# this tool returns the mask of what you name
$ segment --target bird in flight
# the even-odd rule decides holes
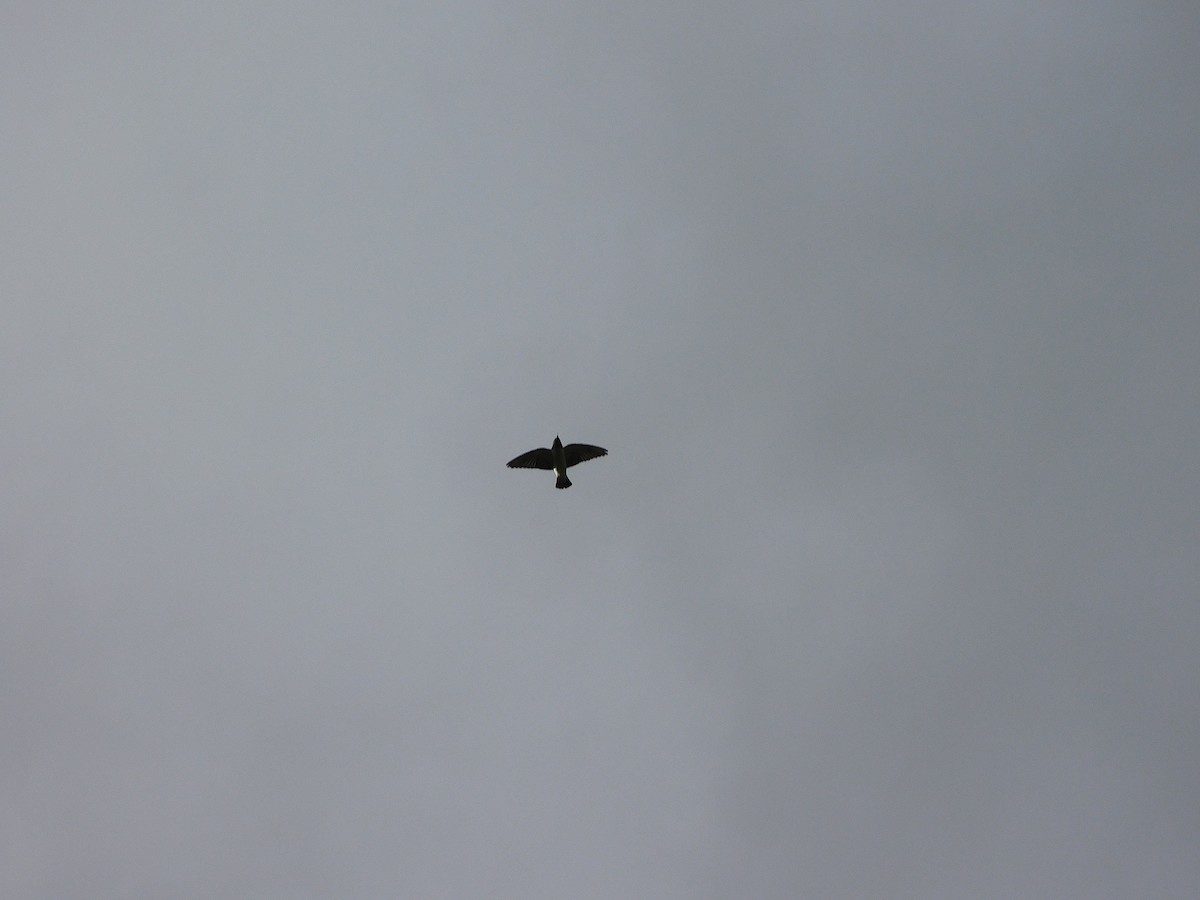
[[[569,488],[572,483],[566,475],[566,469],[579,463],[596,458],[606,456],[608,451],[602,447],[586,444],[563,444],[557,435],[551,448],[541,448],[529,451],[518,456],[507,463],[509,468],[532,468],[554,471],[557,477],[556,488],[562,489]]]

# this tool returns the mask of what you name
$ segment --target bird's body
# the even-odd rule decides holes
[[[607,450],[598,446],[585,444],[563,444],[557,435],[551,448],[539,448],[520,455],[506,464],[511,468],[534,468],[554,471],[556,478],[556,488],[563,489],[570,487],[572,483],[566,475],[566,469],[581,462],[607,455]]]
[[[553,443],[551,449],[553,466],[553,470],[557,479],[556,484],[556,488],[568,488],[571,484],[566,475],[566,471],[567,465],[566,460],[565,449],[557,435]]]

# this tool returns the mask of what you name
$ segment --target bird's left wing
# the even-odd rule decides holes
[[[566,465],[570,467],[582,462],[607,455],[608,451],[604,448],[592,445],[575,443],[563,447]]]
[[[548,470],[553,469],[553,460],[551,451],[547,448],[539,448],[520,455],[507,463],[508,468],[531,468]]]

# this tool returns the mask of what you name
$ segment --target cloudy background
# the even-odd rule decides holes
[[[900,5],[849,3],[6,4],[0,48],[0,885],[4,897],[1192,897],[1200,880],[1200,253],[1200,18],[1187,2],[1019,2],[972,5],[932,1]],[[611,456],[573,470],[574,489],[503,463],[555,436],[608,446]]]

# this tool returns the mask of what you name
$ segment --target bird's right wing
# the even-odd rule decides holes
[[[547,448],[539,448],[520,455],[507,463],[509,468],[529,468],[549,470],[553,468],[553,460],[551,450]]]

